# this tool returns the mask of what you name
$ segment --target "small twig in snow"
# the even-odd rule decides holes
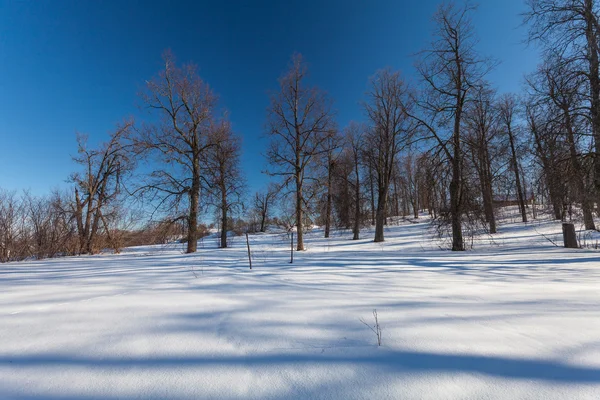
[[[382,340],[382,330],[378,321],[378,317],[376,309],[375,310],[374,308],[373,313],[375,324],[372,326],[361,318],[358,319],[376,334],[378,346],[381,346]]]

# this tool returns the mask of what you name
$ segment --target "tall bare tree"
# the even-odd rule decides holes
[[[364,150],[364,140],[368,127],[364,124],[352,122],[345,128],[345,139],[346,145],[349,150],[351,161],[352,161],[353,173],[354,178],[352,184],[354,191],[354,208],[353,231],[353,240],[360,240],[361,209],[361,172],[362,158]]]
[[[203,165],[206,169],[204,175],[207,185],[206,190],[210,197],[213,205],[218,209],[221,223],[220,248],[227,248],[227,234],[230,229],[229,222],[231,212],[241,205],[241,200],[245,186],[245,181],[240,167],[241,145],[241,140],[232,130],[229,121],[223,120],[214,126],[209,135],[209,141],[212,145],[207,152],[206,159]]]
[[[307,73],[307,66],[300,54],[294,54],[288,70],[279,80],[280,90],[271,96],[271,103],[268,109],[267,133],[271,140],[266,156],[273,170],[267,172],[271,175],[283,177],[283,185],[295,198],[295,211],[297,234],[297,251],[304,250],[303,232],[304,228],[304,213],[307,208],[307,200],[306,196],[307,182],[316,180],[310,171],[319,156],[327,152],[327,141],[335,132],[331,102],[324,92],[315,87],[311,87],[306,83]]]
[[[560,55],[563,63],[567,65],[563,72],[586,80],[588,113],[593,141],[594,179],[596,191],[596,196],[600,195],[600,25],[600,2],[596,0],[528,0],[529,9],[525,16],[525,21],[530,24],[529,40],[541,42],[547,53]]]
[[[496,221],[493,205],[494,194],[493,191],[493,182],[492,161],[490,148],[497,131],[496,126],[497,119],[494,110],[494,93],[488,87],[481,87],[474,96],[474,100],[465,108],[466,149],[470,155],[479,183],[484,212],[485,219],[489,226],[489,231],[492,235],[497,232]]]
[[[581,204],[585,229],[595,229],[595,224],[593,218],[593,197],[589,196],[593,188],[587,185],[588,175],[582,159],[581,150],[581,143],[586,143],[588,120],[581,117],[586,113],[582,113],[584,100],[582,95],[583,81],[581,76],[569,73],[567,66],[560,58],[547,58],[544,64],[537,71],[537,78],[530,82],[531,91],[534,91],[538,102],[547,107],[554,116],[552,123],[556,126],[563,137],[568,150],[568,158],[563,163],[570,178],[569,182],[573,189],[573,199]]]
[[[199,202],[202,183],[202,160],[211,144],[207,137],[215,119],[216,96],[207,83],[202,80],[198,74],[196,66],[189,64],[178,67],[171,52],[166,52],[163,57],[164,69],[154,78],[147,82],[146,92],[142,93],[142,98],[147,107],[156,113],[158,122],[146,125],[139,132],[134,141],[137,152],[153,159],[155,168],[147,177],[138,191],[156,203],[157,208],[170,215],[171,222],[185,221],[187,226],[187,252],[192,253],[197,251]]]
[[[559,64],[544,71],[547,84],[547,91],[550,99],[556,108],[561,119],[569,152],[569,169],[577,199],[580,201],[585,229],[592,230],[596,229],[593,217],[593,200],[589,195],[593,188],[587,186],[586,172],[582,160],[579,144],[583,142],[582,138],[586,136],[584,120],[579,115],[581,100],[579,95],[582,82],[574,76],[566,75]]]
[[[565,168],[561,165],[566,153],[563,148],[560,132],[555,126],[550,110],[538,101],[537,96],[531,96],[526,100],[525,107],[525,112],[528,129],[532,136],[535,150],[534,153],[541,166],[542,176],[553,211],[555,219],[560,220],[564,218],[563,205],[566,192],[564,172]]]
[[[501,126],[500,130],[508,140],[510,152],[510,162],[512,171],[513,171],[517,197],[522,218],[522,222],[528,222],[522,178],[520,172],[520,166],[517,149],[518,144],[517,140],[515,120],[518,109],[518,103],[514,95],[504,95],[499,99],[498,106],[499,117]]]
[[[325,220],[324,237],[329,239],[332,221],[334,181],[334,177],[340,155],[340,144],[342,139],[335,131],[324,143],[324,153],[321,157],[320,163],[324,166],[326,178],[325,181]]]
[[[427,134],[441,149],[451,166],[451,178],[449,186],[450,198],[449,214],[452,232],[452,251],[461,251],[465,249],[463,238],[462,223],[466,203],[465,182],[463,174],[463,114],[467,103],[482,84],[482,80],[492,66],[488,59],[480,57],[475,48],[476,40],[470,17],[475,7],[467,3],[462,6],[457,6],[452,3],[443,3],[438,9],[433,19],[435,25],[434,38],[429,49],[422,52],[417,64],[417,69],[423,85],[423,92],[415,99],[419,112],[411,114]],[[450,134],[446,135],[448,129]]]
[[[368,94],[368,100],[364,106],[373,127],[367,136],[369,150],[367,153],[376,175],[377,189],[377,204],[375,226],[375,243],[384,241],[384,228],[390,184],[397,155],[407,143],[412,132],[406,112],[407,106],[408,89],[399,72],[385,69],[378,72],[371,80],[371,88]]]

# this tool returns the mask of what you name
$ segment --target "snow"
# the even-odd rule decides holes
[[[245,239],[235,238],[231,249],[217,249],[215,239],[202,242],[198,254],[184,255],[181,245],[131,248],[120,255],[87,256],[0,265],[0,398],[11,399],[267,399],[600,399],[600,252],[593,250],[569,250],[554,246],[551,241],[560,243],[560,224],[544,220],[524,225],[507,219],[498,235],[476,238],[475,250],[461,253],[446,252],[425,221],[386,227],[386,243],[372,243],[372,232],[362,232],[364,240],[352,241],[350,232],[337,232],[327,240],[318,229],[307,235],[307,251],[294,254],[294,264],[289,264],[289,240],[285,234],[250,235],[254,270],[248,269]],[[375,334],[359,320],[373,322],[372,310],[376,308],[383,331],[383,345],[378,348]]]

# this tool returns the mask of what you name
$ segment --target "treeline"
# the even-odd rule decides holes
[[[15,261],[32,258],[38,259],[83,254],[94,254],[103,249],[110,249],[118,253],[123,247],[147,244],[164,244],[180,238],[185,230],[184,226],[163,222],[150,222],[139,227],[136,215],[125,214],[123,209],[113,209],[103,215],[104,221],[99,227],[90,230],[86,237],[85,230],[80,230],[76,205],[71,193],[55,191],[47,196],[34,196],[26,192],[21,194],[0,189],[0,262]],[[204,234],[208,233],[208,227],[203,227]]]
[[[200,78],[194,65],[179,66],[170,52],[164,54],[164,69],[148,83],[141,98],[152,114],[147,123],[127,121],[118,126],[105,144],[89,149],[84,136],[78,136],[77,172],[71,176],[72,190],[42,198],[3,192],[0,197],[0,261],[98,252],[101,248],[184,239],[187,252],[196,252],[198,239],[208,232],[201,219],[213,214],[221,248],[228,246],[228,231],[265,231],[270,223],[297,230],[297,250],[304,250],[303,232],[314,224],[323,225],[326,238],[334,228],[350,230],[356,240],[364,226],[375,224],[374,241],[384,241],[384,226],[392,215],[418,218],[421,211],[427,211],[451,241],[451,250],[465,250],[466,236],[483,231],[496,234],[498,204],[517,204],[523,222],[536,215],[534,205],[548,205],[554,219],[581,218],[586,229],[594,229],[600,186],[600,87],[599,6],[596,0],[529,0],[525,21],[529,27],[529,40],[538,43],[543,50],[538,70],[528,76],[521,94],[499,94],[487,77],[497,63],[478,50],[476,33],[470,19],[476,8],[469,4],[444,3],[435,12],[431,44],[415,57],[417,80],[407,81],[399,71],[384,68],[372,75],[363,105],[365,121],[338,127],[333,101],[323,90],[308,83],[308,66],[300,54],[293,55],[288,69],[279,79],[279,89],[271,94],[266,123],[268,174],[272,181],[266,188],[250,197],[240,165],[242,143],[209,85]],[[132,209],[151,211],[151,216],[132,215]]]

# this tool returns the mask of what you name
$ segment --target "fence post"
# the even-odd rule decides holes
[[[248,255],[250,271],[252,268],[252,262],[251,257],[250,246],[249,241],[248,234],[246,231],[246,237],[247,245]]]

